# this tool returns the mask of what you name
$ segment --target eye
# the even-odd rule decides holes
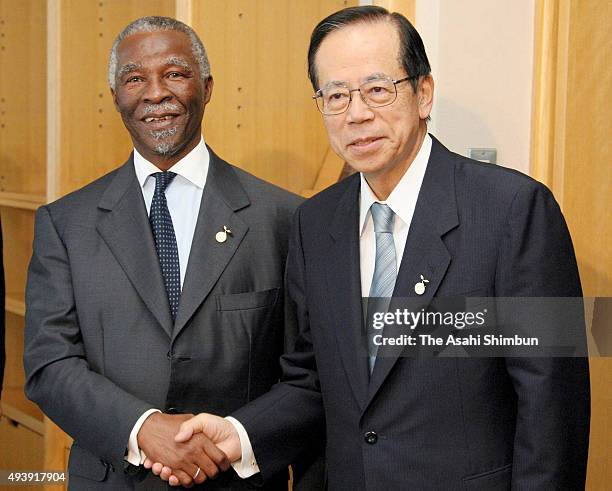
[[[348,97],[348,91],[344,90],[339,90],[337,91],[331,91],[326,94],[325,93],[325,98],[329,101],[339,101],[347,97]]]
[[[376,107],[388,104],[394,100],[395,94],[394,86],[390,83],[386,81],[373,81],[373,82],[362,87],[362,94],[368,101],[372,107]]]
[[[381,85],[375,85],[371,87],[370,87],[368,91],[369,93],[373,95],[377,95],[384,94],[389,92],[389,88],[385,86]]]
[[[182,73],[178,72],[170,72],[168,75],[169,78],[173,79],[185,77],[184,76]]]
[[[129,84],[143,81],[142,77],[138,76],[130,76],[125,82]]]

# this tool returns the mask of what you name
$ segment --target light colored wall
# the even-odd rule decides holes
[[[524,172],[529,173],[533,64],[534,0],[522,0],[518,2],[503,0],[417,0],[416,15],[416,27],[422,35],[431,64],[435,82],[435,96],[430,131],[453,151],[465,155],[469,147],[497,147],[497,162]]]

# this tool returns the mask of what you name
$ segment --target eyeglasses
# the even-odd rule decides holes
[[[341,114],[347,111],[352,100],[352,93],[358,91],[363,102],[371,108],[376,108],[386,106],[391,104],[397,99],[397,84],[406,81],[419,78],[415,76],[410,76],[397,80],[393,80],[389,77],[379,78],[367,81],[355,89],[350,89],[344,84],[336,86],[320,89],[312,96],[316,103],[317,107],[322,114],[328,116]]]

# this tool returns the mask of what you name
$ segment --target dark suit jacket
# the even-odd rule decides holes
[[[358,228],[360,176],[354,175],[317,195],[298,208],[289,249],[287,287],[299,324],[298,352],[283,357],[283,381],[260,399],[233,414],[249,433],[256,458],[264,475],[277,473],[326,422],[328,483],[330,490],[431,490],[582,489],[585,480],[589,424],[589,388],[587,359],[581,358],[436,358],[394,357],[378,358],[370,381],[361,345],[362,318]],[[422,298],[462,295],[507,297],[582,296],[572,244],[558,205],[547,188],[519,172],[470,160],[450,152],[434,139],[430,159],[416,206],[394,292],[395,297],[415,297],[414,286],[421,274],[430,281]]]
[[[124,456],[131,428],[142,413],[153,406],[167,412],[188,413],[206,411],[224,416],[267,391],[278,379],[280,371],[278,360],[285,342],[291,341],[291,326],[283,327],[283,280],[290,220],[301,199],[224,162],[211,151],[209,171],[202,199],[177,317],[173,324],[142,194],[136,177],[131,157],[123,166],[78,191],[37,210],[33,254],[28,275],[25,343],[26,393],[56,423],[75,440],[68,465],[73,489],[150,489],[167,485],[147,472],[129,476],[124,470]],[[250,485],[231,472],[208,484],[206,489],[246,489]],[[287,489],[287,472],[285,468],[269,484],[268,489]],[[232,232],[225,243],[217,243],[214,235],[226,225]]]

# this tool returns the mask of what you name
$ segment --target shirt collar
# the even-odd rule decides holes
[[[186,179],[198,187],[203,189],[206,181],[210,158],[209,152],[204,142],[203,136],[197,146],[184,157],[172,166],[170,170]],[[141,187],[144,187],[147,179],[150,175],[156,172],[160,172],[160,169],[146,159],[134,148],[134,165],[137,178]]]
[[[370,187],[362,172],[360,175],[361,182],[360,191],[360,212],[359,225],[360,235],[363,233],[370,209],[371,205],[375,202],[387,204],[402,221],[407,224],[411,222],[419,192],[427,166],[431,152],[432,142],[430,135],[426,134],[421,146],[415,158],[396,186],[390,194],[386,201],[382,201],[378,199]]]

